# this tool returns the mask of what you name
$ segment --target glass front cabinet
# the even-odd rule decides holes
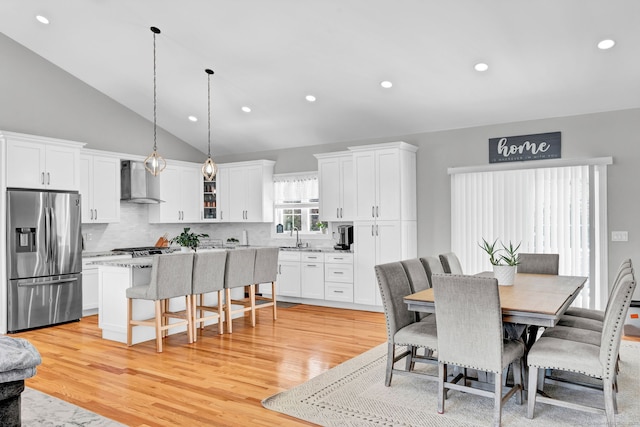
[[[202,198],[202,220],[207,221],[219,221],[217,201],[217,193],[216,176],[210,181],[203,177]]]

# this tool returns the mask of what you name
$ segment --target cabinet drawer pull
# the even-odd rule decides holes
[[[332,292],[337,293],[344,293],[344,291],[340,290],[335,290]]]
[[[42,172],[41,175],[41,184],[44,185],[44,172]]]
[[[337,260],[343,260],[343,258],[341,257],[335,257],[332,259]]]
[[[375,206],[372,206],[372,217],[375,217]]]
[[[334,271],[333,274],[338,275],[345,274],[341,271]]]
[[[47,185],[50,185],[50,174],[51,173],[47,172]]]
[[[340,218],[339,212],[340,208],[336,208],[336,217],[339,218]]]
[[[311,267],[315,268],[319,267],[315,264],[307,264],[307,267]]]

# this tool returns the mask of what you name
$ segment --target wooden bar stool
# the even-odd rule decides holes
[[[272,247],[256,248],[256,253],[254,273],[254,286],[257,287],[263,283],[271,283],[271,298],[260,296],[255,296],[256,301],[260,301],[263,303],[255,305],[257,309],[272,307],[273,319],[277,320],[276,286],[278,268],[278,264],[279,248]]]
[[[157,352],[162,352],[162,341],[165,331],[176,327],[187,326],[188,340],[192,343],[191,295],[193,262],[194,253],[158,255],[154,256],[151,271],[151,279],[149,285],[134,286],[126,290],[127,303],[127,345],[132,346],[132,332],[133,326],[149,326],[155,328],[156,344]],[[133,299],[154,300],[155,308],[155,315],[153,319],[139,320],[133,320]],[[168,309],[168,300],[177,297],[185,297],[186,311],[172,312]],[[167,322],[169,318],[178,318],[182,321],[171,323]]]
[[[223,301],[224,279],[227,253],[221,249],[221,251],[202,253],[196,253],[194,257],[192,288],[192,296],[193,342],[197,341],[198,324],[204,330],[206,320],[217,320],[219,334],[223,334],[224,330],[224,312]],[[205,294],[214,292],[217,292],[217,302],[215,306],[206,304],[205,299]]]
[[[255,265],[256,249],[234,249],[227,252],[224,284],[226,296],[225,308],[227,319],[227,332],[232,334],[232,315],[236,313],[244,313],[248,311],[251,313],[251,322],[253,327],[255,327],[255,301],[254,272]],[[231,289],[239,287],[244,287],[245,293],[245,297],[241,299],[232,300],[231,295]],[[241,308],[233,309],[231,305],[241,305]]]

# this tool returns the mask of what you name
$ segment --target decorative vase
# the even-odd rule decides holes
[[[516,271],[516,266],[502,265],[494,265],[493,267],[494,277],[498,280],[498,284],[502,286],[509,286],[513,285]]]

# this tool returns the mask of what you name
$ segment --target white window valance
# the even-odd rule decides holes
[[[318,203],[319,194],[318,187],[318,172],[306,172],[287,174],[280,174],[274,175],[274,197],[276,206],[289,205],[294,204],[299,205],[313,203]]]

